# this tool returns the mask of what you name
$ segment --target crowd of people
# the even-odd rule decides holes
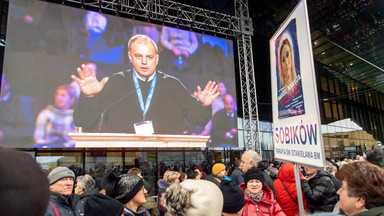
[[[276,216],[319,215],[376,216],[384,215],[384,154],[380,151],[369,152],[364,158],[345,163],[341,168],[330,160],[324,169],[309,167],[297,167],[300,176],[302,201],[298,199],[294,170],[294,165],[287,163],[273,165],[267,161],[263,161],[260,155],[252,150],[245,151],[241,157],[236,162],[234,168],[230,168],[228,164],[219,162],[214,164],[209,173],[202,172],[201,166],[195,166],[186,173],[170,170],[165,171],[162,179],[158,180],[157,185],[152,185],[143,178],[140,168],[134,167],[123,174],[112,172],[106,173],[103,178],[96,178],[89,175],[77,175],[71,167],[56,167],[47,174],[38,165],[29,154],[12,149],[0,148],[0,155],[2,159],[0,165],[3,174],[0,195],[0,215],[35,215],[56,216],[60,215],[147,216],[214,216],[251,215],[262,216],[267,215]],[[158,196],[150,196],[149,192],[154,188],[158,188]],[[300,211],[299,203],[303,203],[304,212]],[[17,172],[14,166],[18,167]]]

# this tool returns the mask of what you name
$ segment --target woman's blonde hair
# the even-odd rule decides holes
[[[291,64],[290,77],[288,81],[287,79],[287,82],[286,84],[283,78],[284,77],[280,77],[280,88],[281,88],[288,83],[292,83],[295,78],[296,73],[295,75],[296,70],[295,70],[294,51],[292,45],[292,40],[290,36],[286,33],[282,35],[279,45],[278,56],[278,62],[280,74],[282,74],[282,66],[281,57],[282,53],[281,53],[284,46],[287,45],[289,48],[291,52]]]
[[[179,172],[175,171],[168,170],[164,173],[163,180],[169,183],[173,183],[175,180],[179,178],[180,174]]]

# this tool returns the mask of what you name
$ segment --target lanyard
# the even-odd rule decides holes
[[[153,95],[157,79],[156,72],[152,80],[151,86],[149,91],[145,105],[144,104],[142,93],[140,87],[137,76],[135,71],[133,71],[133,79],[135,86],[137,94],[141,109],[143,112],[143,118],[145,121],[145,117],[150,105]]]

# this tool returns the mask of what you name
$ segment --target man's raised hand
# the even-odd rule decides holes
[[[78,67],[77,70],[79,77],[75,76],[76,75],[71,75],[71,78],[80,85],[80,88],[83,94],[88,97],[91,97],[101,92],[104,86],[107,82],[108,81],[108,77],[103,78],[100,82],[97,80],[95,72],[93,67],[88,67],[84,64],[82,64],[81,67]]]
[[[197,86],[197,92],[198,98],[201,103],[203,106],[207,106],[211,105],[212,101],[219,96],[220,93],[217,85],[216,82],[209,81],[206,85],[203,91],[200,86]]]

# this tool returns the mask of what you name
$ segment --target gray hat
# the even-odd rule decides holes
[[[74,180],[75,178],[74,172],[69,169],[70,168],[64,167],[57,167],[50,172],[48,176],[49,184],[51,185],[63,178],[68,177],[72,177]]]

